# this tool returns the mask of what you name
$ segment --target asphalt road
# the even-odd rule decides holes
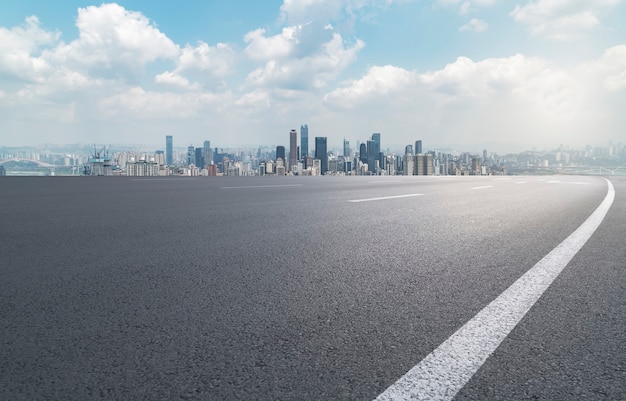
[[[0,400],[88,399],[373,400],[448,338],[578,228],[590,216],[607,195],[607,183],[600,177],[262,177],[250,178],[4,177],[0,180]],[[626,392],[626,178],[610,177],[617,195],[602,224],[538,301],[456,396],[458,400],[564,399],[623,399]]]

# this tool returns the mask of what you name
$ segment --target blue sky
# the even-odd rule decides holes
[[[176,145],[200,144],[208,138],[217,146],[287,144],[289,130],[307,123],[312,136],[327,136],[331,146],[339,146],[344,137],[354,142],[366,140],[374,131],[382,134],[383,148],[401,146],[422,138],[427,149],[449,147],[506,151],[554,147],[561,143],[578,146],[625,141],[626,54],[626,6],[623,0],[437,0],[431,1],[391,0],[177,1],[121,1],[117,3],[26,1],[0,6],[0,145],[14,146],[47,143],[137,143],[161,145],[166,134],[174,135]]]

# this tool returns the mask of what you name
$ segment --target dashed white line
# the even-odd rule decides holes
[[[524,184],[528,182],[526,181],[520,181],[516,182],[516,184]]]
[[[382,197],[370,198],[362,199],[348,200],[348,202],[355,203],[373,201],[386,200],[390,199],[405,198],[410,197],[423,196],[423,194],[406,194],[404,195],[399,195]]]
[[[298,187],[303,185],[301,184],[282,184],[280,185],[266,185],[246,186],[236,186],[224,187],[220,187],[220,189],[246,189],[267,188],[288,187]]]
[[[615,196],[615,191],[611,182],[605,179],[608,186],[607,194],[603,201],[586,221],[575,231],[499,296],[414,367],[377,397],[375,401],[402,400],[451,400],[470,379],[536,302],[601,224],[612,204]]]
[[[471,190],[478,190],[482,189],[493,188],[493,186],[489,185],[487,186],[480,186],[471,188]]]

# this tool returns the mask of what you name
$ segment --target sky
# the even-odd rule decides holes
[[[173,135],[175,146],[200,145],[207,139],[217,148],[256,145],[289,145],[289,131],[307,123],[310,137],[328,136],[329,147],[340,147],[344,137],[355,144],[381,132],[382,149],[393,149],[422,140],[425,150],[448,148],[505,152],[555,148],[561,144],[578,147],[626,141],[626,0],[268,0],[156,1],[132,0],[113,3],[67,0],[60,2],[24,0],[0,4],[0,146],[78,143],[109,145],[144,144],[165,147],[165,135]]]

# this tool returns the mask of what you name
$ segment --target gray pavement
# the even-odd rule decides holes
[[[606,184],[600,177],[299,177],[134,179],[129,177],[5,177],[0,182],[0,399],[373,399],[476,314],[571,233],[592,213],[606,195]],[[458,395],[457,399],[619,399],[625,391],[625,253],[626,179],[613,178],[617,197],[604,223],[534,307]],[[415,196],[354,203],[350,201],[403,195]]]

